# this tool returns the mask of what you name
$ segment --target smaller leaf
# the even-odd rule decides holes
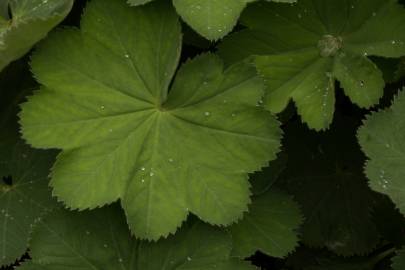
[[[34,44],[45,37],[48,32],[64,19],[71,9],[73,4],[73,0],[55,0],[51,1],[45,0],[14,0],[10,2],[10,8],[12,17],[9,21],[2,24],[0,20],[0,70],[1,70],[12,61],[13,61],[24,55]]]
[[[338,55],[335,60],[333,72],[334,76],[338,79],[346,94],[350,98],[352,102],[364,108],[368,108],[372,104],[377,104],[379,100],[382,96],[385,83],[383,79],[382,73],[374,63],[366,57],[356,55],[349,53],[343,53]]]
[[[53,151],[34,150],[19,140],[6,140],[1,143],[0,148],[0,187],[0,232],[0,265],[7,265],[13,263],[24,254],[28,246],[28,241],[32,228],[36,222],[38,222],[42,215],[49,211],[57,205],[51,197],[51,192],[48,186],[48,178],[49,170],[54,160],[55,154]]]
[[[297,229],[301,225],[303,218],[297,204],[293,201],[291,197],[284,193],[278,190],[271,190],[259,196],[254,197],[248,213],[244,216],[243,220],[229,228],[232,235],[233,243],[233,255],[240,257],[248,257],[254,254],[258,250],[271,256],[276,257],[284,257],[296,247],[298,243]]]
[[[240,15],[248,3],[253,2],[258,0],[177,0],[173,0],[173,3],[183,20],[187,22],[193,29],[206,38],[210,40],[217,40],[223,37],[231,31],[237,23]],[[272,2],[288,3],[292,3],[297,0],[273,0]],[[265,0],[268,1],[272,1],[272,0]]]
[[[371,114],[364,123],[358,132],[358,140],[364,152],[369,159],[366,164],[365,172],[370,181],[371,188],[378,192],[386,194],[391,198],[403,214],[405,214],[405,194],[404,190],[405,164],[405,160],[404,156],[405,150],[405,120],[405,92],[403,89],[394,100],[392,106],[388,109]]]
[[[391,260],[393,261],[392,266],[393,270],[401,270],[405,269],[405,249],[400,249],[402,250],[397,251],[397,255]]]
[[[254,269],[253,267],[230,256],[232,244],[230,236],[223,231],[198,222],[194,224],[186,224],[175,236],[171,236],[167,239],[153,243],[137,240],[130,235],[122,211],[115,205],[91,211],[73,212],[62,210],[54,212],[44,220],[40,222],[32,237],[31,246],[33,260],[34,264],[42,266],[46,269],[59,270],[65,270],[67,264],[70,270],[78,269],[83,270],[119,269],[126,270],[142,269],[157,270],[165,269],[170,270],[212,270],[216,269],[227,270],[239,269],[244,270]]]

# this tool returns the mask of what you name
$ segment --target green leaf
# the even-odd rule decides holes
[[[298,240],[297,231],[303,220],[299,207],[288,195],[278,190],[270,190],[263,194],[253,198],[253,203],[249,208],[249,212],[245,214],[243,220],[236,224],[232,225],[229,229],[232,235],[233,243],[233,255],[244,258],[252,255],[258,250],[271,256],[276,257],[283,257],[287,255],[298,245]]]
[[[242,22],[248,28],[226,38],[220,47],[220,53],[229,64],[251,55],[255,55],[257,69],[267,80],[267,89],[264,101],[266,108],[275,113],[283,111],[290,100],[294,101],[303,120],[313,129],[320,130],[328,128],[333,119],[334,107],[334,81],[339,81],[345,93],[354,103],[363,108],[368,108],[377,103],[383,94],[384,81],[380,70],[369,60],[368,56],[398,57],[405,55],[405,32],[400,30],[405,24],[405,9],[394,0],[350,0],[346,1],[326,0],[303,0],[293,5],[284,5],[273,3],[259,3],[246,10],[241,18]]]
[[[17,130],[17,119],[16,115],[19,103],[27,93],[27,89],[30,84],[30,76],[26,66],[16,62],[8,67],[0,73],[0,188],[0,265],[11,265],[26,252],[30,233],[35,222],[47,211],[57,205],[51,198],[51,193],[48,186],[48,174],[55,157],[54,151],[46,151],[34,150],[22,142],[19,138]]]
[[[401,270],[405,268],[405,249],[400,249],[402,250],[397,251],[397,255],[391,260],[393,261],[392,268],[394,270]]]
[[[238,20],[241,13],[248,3],[253,2],[258,0],[173,0],[173,4],[181,17],[186,22],[196,31],[201,35],[210,40],[216,40],[221,38],[232,31]],[[128,4],[135,6],[151,2],[152,0],[128,0]],[[297,0],[265,0],[270,1],[288,3],[292,3]]]
[[[206,38],[210,40],[217,40],[223,37],[232,31],[238,20],[241,13],[249,2],[253,2],[258,0],[182,0],[173,0],[173,3],[177,11],[185,22],[187,22],[193,29]],[[292,3],[297,0],[273,0],[276,2]]]
[[[246,6],[246,0],[220,0],[222,1],[214,0],[173,0],[173,3],[177,11],[181,16],[183,20],[189,24],[193,29],[208,39],[215,40],[221,38],[230,32],[236,24],[242,11]]]
[[[48,186],[48,173],[55,156],[54,153],[37,150],[32,149],[20,141],[9,140],[4,142],[8,145],[0,144],[0,176],[2,180],[0,184],[0,258],[0,265],[7,265],[13,263],[24,254],[28,246],[28,240],[32,227],[39,219],[43,214],[55,206],[55,202],[51,198],[51,193]]]
[[[330,131],[321,135],[294,124],[287,128],[286,133],[285,146],[289,157],[287,167],[279,179],[285,179],[281,183],[284,188],[295,197],[296,201],[301,205],[305,217],[305,221],[302,230],[302,241],[310,247],[326,247],[337,254],[347,256],[367,254],[375,247],[379,239],[378,233],[372,218],[372,206],[373,194],[367,185],[367,180],[362,173],[362,164],[365,159],[356,143],[355,131],[357,126],[348,119],[340,117],[336,121]]]
[[[55,0],[51,1],[45,0],[12,0],[4,2],[9,2],[12,18],[8,21],[0,22],[0,70],[1,70],[12,61],[13,61],[19,58],[29,51],[33,45],[46,36],[48,32],[64,19],[64,18],[69,12],[73,4],[73,0]]]
[[[405,125],[404,116],[405,92],[401,91],[398,95],[390,108],[370,115],[359,130],[358,135],[359,142],[364,152],[369,159],[366,164],[365,172],[370,181],[371,188],[377,191],[388,195],[404,215],[405,211],[405,196],[403,179],[405,175],[404,165],[405,161],[403,154],[405,150],[404,139],[405,141]]]
[[[262,94],[264,84],[250,65],[241,63],[224,70],[220,59],[210,54],[200,56],[182,66],[178,72],[169,93],[168,88],[177,66],[180,53],[181,35],[177,16],[166,2],[159,1],[140,7],[130,8],[122,1],[94,0],[87,6],[80,30],[64,30],[53,35],[39,48],[32,61],[33,72],[43,86],[22,108],[21,119],[23,137],[34,147],[63,149],[53,169],[51,183],[55,195],[70,208],[79,209],[95,208],[120,199],[132,231],[140,238],[156,239],[175,231],[190,211],[211,224],[227,225],[239,219],[247,208],[250,193],[247,174],[259,169],[276,156],[281,135],[278,122],[268,113],[256,105]]]
[[[223,270],[242,269],[254,269],[251,266],[231,257],[232,239],[228,234],[220,230],[198,222],[192,225],[187,223],[175,236],[171,236],[167,239],[153,243],[136,240],[130,236],[125,220],[118,207],[109,207],[101,209],[77,213],[65,211],[56,211],[46,219],[40,222],[33,235],[31,243],[32,256],[34,264],[40,265],[47,269],[57,270],[66,269],[67,264],[70,269],[90,270],[107,269],[141,269],[156,270],[165,269],[200,270],[219,269]]]

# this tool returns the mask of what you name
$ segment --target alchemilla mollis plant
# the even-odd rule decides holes
[[[405,4],[402,0],[75,0],[0,0],[0,269],[43,270],[238,270],[247,269],[296,270],[404,270],[405,266]]]

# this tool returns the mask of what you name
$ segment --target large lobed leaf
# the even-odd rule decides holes
[[[217,57],[207,54],[186,63],[180,68],[169,93],[168,88],[178,64],[181,44],[180,26],[175,12],[166,1],[157,1],[142,7],[131,8],[122,1],[94,0],[88,6],[82,20],[81,31],[74,29],[60,31],[49,37],[40,47],[32,60],[32,70],[43,87],[22,106],[21,120],[23,137],[32,145],[39,148],[59,148],[63,150],[53,168],[51,184],[55,195],[69,207],[75,209],[95,208],[120,199],[131,228],[137,237],[155,239],[175,231],[190,211],[211,224],[227,225],[239,219],[247,208],[250,192],[246,174],[258,169],[274,158],[278,150],[281,133],[278,122],[256,104],[262,95],[263,86],[253,67],[243,63],[234,65],[225,70]]]
[[[33,45],[46,36],[48,32],[64,19],[71,9],[74,0],[2,0],[0,7],[0,71],[11,62],[19,58],[29,51]],[[8,18],[8,7],[10,8],[11,18]]]
[[[247,263],[231,257],[232,239],[228,234],[220,230],[201,223],[186,224],[176,235],[154,243],[137,240],[130,236],[125,220],[117,207],[107,207],[89,212],[83,212],[77,213],[65,211],[58,211],[53,213],[46,219],[40,222],[33,235],[31,246],[33,260],[32,264],[22,267],[22,269],[35,269],[58,270],[67,269],[93,270],[126,269],[131,270],[135,269],[150,270],[172,269],[183,270],[212,270],[216,269],[227,270],[248,270],[254,268]]]
[[[173,4],[181,17],[186,22],[196,31],[201,35],[210,40],[216,40],[223,37],[232,31],[237,22],[242,11],[244,10],[248,3],[253,2],[258,0],[173,0]],[[128,0],[128,3],[135,6],[138,5],[142,5],[152,1],[153,0]],[[292,3],[297,0],[265,0],[275,2]]]
[[[358,135],[359,142],[363,150],[369,159],[366,164],[365,168],[365,172],[370,181],[371,188],[379,192],[386,194],[391,198],[402,213],[405,214],[405,195],[404,188],[405,184],[403,180],[405,176],[405,159],[404,155],[405,151],[405,123],[404,119],[405,113],[405,92],[401,91],[394,101],[391,107],[385,110],[373,113],[367,119],[359,130]]]
[[[378,103],[383,94],[384,81],[381,72],[368,56],[398,57],[405,55],[405,32],[401,30],[405,24],[405,9],[394,0],[350,0],[346,1],[326,0],[302,0],[292,5],[282,5],[274,3],[259,3],[246,10],[242,17],[242,21],[247,28],[225,39],[220,48],[221,54],[229,63],[251,55],[256,55],[255,60],[258,71],[267,79],[267,89],[264,101],[265,107],[276,114],[285,109],[290,100],[294,101],[302,120],[314,129],[319,130],[328,128],[333,118],[335,102],[335,80],[339,81],[346,95],[358,106],[368,108]]]

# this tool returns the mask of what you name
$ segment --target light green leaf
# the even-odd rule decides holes
[[[367,184],[367,180],[362,172],[362,165],[364,158],[356,142],[355,131],[357,127],[350,119],[338,117],[334,123],[331,130],[323,134],[308,130],[293,123],[286,131],[285,146],[289,157],[286,169],[280,177],[282,185],[296,200],[302,207],[305,219],[302,229],[302,239],[305,244],[311,247],[326,247],[337,254],[346,256],[363,255],[371,251],[376,245],[379,239],[378,232],[371,216],[373,195]]]
[[[253,198],[253,202],[249,209],[249,213],[245,214],[243,220],[229,228],[232,235],[233,243],[233,255],[244,258],[251,256],[258,250],[270,256],[277,257],[283,257],[287,255],[298,245],[298,240],[297,231],[303,220],[298,206],[289,195],[277,190],[270,190],[263,194]]]
[[[258,0],[173,0],[173,3],[177,11],[185,22],[187,22],[193,29],[206,38],[210,40],[216,40],[221,38],[231,32],[235,25],[236,25],[240,15],[248,3],[253,2]],[[297,0],[274,0],[273,2],[293,3]]]
[[[130,8],[122,1],[94,0],[87,6],[80,30],[65,30],[52,36],[39,48],[32,61],[33,73],[44,86],[22,106],[21,120],[23,137],[36,148],[63,148],[53,169],[51,182],[55,195],[69,207],[76,209],[94,208],[120,199],[132,231],[140,238],[156,239],[175,231],[190,211],[211,224],[227,225],[239,219],[247,208],[250,192],[246,174],[261,168],[277,154],[281,133],[278,122],[268,113],[256,105],[262,95],[263,85],[254,68],[247,64],[241,63],[224,70],[220,59],[208,53],[184,64],[179,70],[169,94],[168,88],[178,63],[181,41],[180,27],[176,14],[165,1],[157,1],[142,7]]]
[[[242,11],[246,6],[246,0],[173,0],[173,3],[177,11],[181,16],[183,20],[187,22],[193,29],[208,39],[215,40],[221,38],[231,31],[236,24]]]
[[[232,244],[230,235],[220,230],[198,222],[192,225],[186,224],[175,236],[171,236],[167,239],[153,243],[136,240],[130,236],[125,220],[118,207],[108,207],[101,209],[77,213],[64,211],[55,212],[37,226],[32,238],[31,245],[32,255],[34,264],[43,266],[45,269],[62,270],[68,265],[71,270],[77,269],[84,270],[101,270],[114,269],[131,270],[135,269],[152,270],[170,269],[183,270],[206,270],[215,269],[228,270],[239,269],[243,270],[254,269],[253,267],[230,256]]]
[[[324,0],[302,0],[292,5],[284,5],[273,3],[258,3],[247,9],[241,20],[247,29],[226,38],[220,48],[220,53],[228,64],[256,54],[257,69],[267,80],[267,92],[265,98],[265,107],[276,114],[285,109],[290,100],[294,101],[303,120],[313,129],[320,130],[328,128],[333,119],[334,105],[334,91],[331,87],[337,79],[351,100],[361,107],[368,108],[377,103],[383,94],[384,83],[381,71],[366,57],[371,56],[396,57],[405,55],[405,32],[401,30],[405,24],[405,9],[394,0],[350,0],[346,1]]]
[[[400,249],[402,250],[397,251],[397,255],[392,259],[393,263],[392,266],[393,270],[401,270],[405,268],[405,249]]]
[[[54,0],[50,1],[46,0],[11,0],[9,1],[4,1],[9,3],[12,17],[9,21],[0,21],[0,70],[1,70],[12,61],[13,61],[19,58],[29,51],[33,45],[46,36],[48,32],[64,19],[64,18],[69,12],[73,4],[73,0]]]
[[[405,213],[405,201],[404,184],[403,180],[405,175],[404,167],[405,163],[404,152],[405,154],[405,123],[404,119],[405,111],[405,92],[401,91],[398,95],[390,108],[370,115],[359,130],[358,137],[359,142],[364,152],[369,159],[366,164],[365,172],[370,181],[370,187],[376,191],[389,195],[393,201],[403,214]]]

